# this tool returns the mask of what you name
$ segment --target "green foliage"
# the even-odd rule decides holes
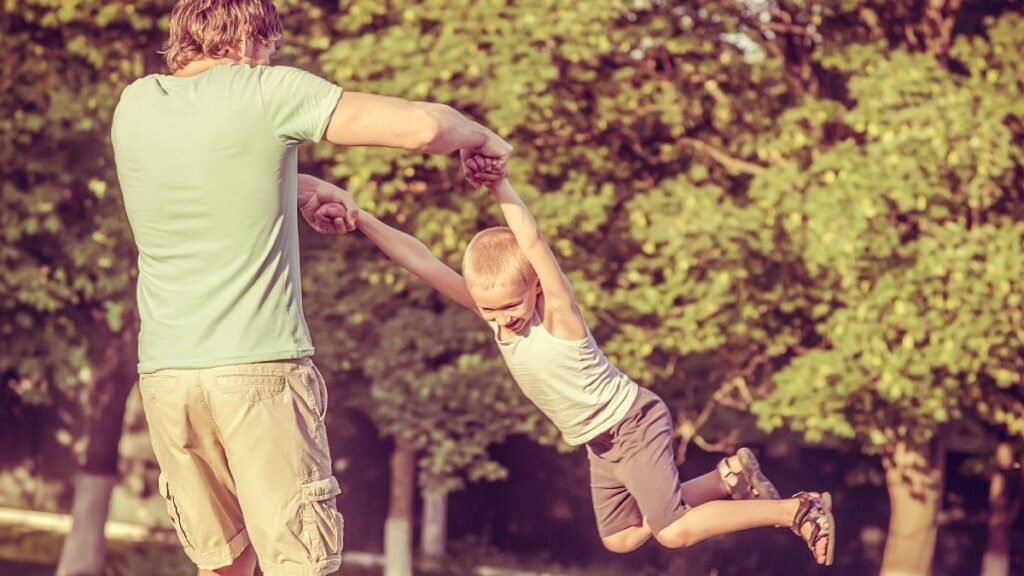
[[[168,3],[82,1],[58,3],[34,0],[4,3],[0,15],[0,85],[0,130],[5,136],[0,142],[0,257],[4,272],[0,277],[0,373],[13,373],[34,383],[20,390],[28,401],[45,402],[52,387],[75,387],[91,346],[102,345],[105,333],[120,330],[131,308],[135,258],[116,183],[108,139],[110,116],[123,85],[144,71],[142,49],[158,34],[156,14],[163,14]]]
[[[512,175],[567,270],[604,350],[631,376],[670,399],[684,438],[710,444],[752,412],[763,428],[793,427],[812,442],[844,438],[868,452],[886,451],[896,439],[924,441],[938,428],[962,423],[1024,436],[1020,387],[1021,201],[1024,20],[1011,3],[966,3],[959,12],[910,11],[901,3],[861,0],[838,2],[627,2],[345,0],[340,3],[280,0],[286,31],[282,61],[320,72],[349,89],[448,103],[506,136],[516,147]],[[115,325],[131,305],[133,259],[106,140],[110,114],[120,89],[135,76],[158,69],[162,19],[172,2],[5,2],[0,127],[2,288],[0,370],[66,382],[84,365],[84,345],[94,326]],[[479,321],[400,272],[360,238],[327,239],[303,237],[305,306],[318,348],[318,362],[340,395],[373,414],[382,433],[415,439],[425,484],[444,490],[504,473],[487,456],[487,446],[517,432],[554,443],[555,433],[514,388]],[[473,232],[501,221],[485,195],[462,184],[455,159],[321,144],[306,151],[306,167],[351,188],[364,208],[416,235],[454,268]]]
[[[823,66],[850,75],[846,105],[830,119],[835,142],[811,141],[804,146],[812,149],[791,184],[803,197],[790,228],[808,272],[818,279],[813,291],[825,305],[814,329],[815,346],[797,357],[775,377],[776,389],[755,409],[763,426],[773,427],[789,422],[814,442],[829,436],[854,439],[869,452],[885,452],[898,440],[925,443],[938,428],[968,419],[980,420],[1017,437],[1024,437],[1024,407],[1018,384],[1024,341],[1020,329],[1021,227],[1016,217],[1020,212],[1019,92],[997,82],[998,75],[976,70],[969,76],[954,74],[931,56],[858,44],[821,60]],[[1021,24],[1019,15],[1007,15],[991,30],[997,46],[976,38],[956,43],[954,54],[977,67],[974,51],[987,55],[997,69],[1003,28]],[[764,194],[762,199],[780,206],[787,201]]]

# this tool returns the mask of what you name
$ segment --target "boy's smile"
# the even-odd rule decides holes
[[[484,288],[469,286],[469,290],[484,320],[495,322],[503,330],[519,334],[528,326],[537,304],[537,298],[540,291],[539,282],[535,281],[530,284],[500,285]]]

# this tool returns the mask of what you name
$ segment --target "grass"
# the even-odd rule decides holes
[[[0,576],[48,576],[54,574],[64,536],[50,532],[6,525],[0,527]],[[184,554],[178,547],[160,543],[140,543],[117,541],[109,541],[108,546],[108,564],[105,576],[144,574],[155,576],[177,576],[194,575],[195,569]]]
[[[8,525],[0,525],[0,576],[52,576],[55,572],[63,540],[62,535],[51,532]],[[195,568],[177,544],[154,542],[143,543],[119,541],[108,541],[107,568],[102,576],[194,576]],[[455,546],[454,554],[441,566],[433,570],[416,570],[426,576],[462,576],[475,573],[475,565],[483,564],[542,570],[550,569],[550,564],[540,561],[530,563],[472,543],[464,543]],[[348,564],[338,573],[347,576],[380,576],[382,569]],[[606,572],[601,570],[585,572],[594,576],[622,573],[621,567],[615,567]]]
[[[52,576],[55,572],[64,536],[50,532],[7,525],[0,525],[0,576]],[[161,543],[144,543],[117,541],[108,541],[107,567],[103,576],[194,576],[196,569],[178,546]],[[344,576],[380,576],[380,569],[345,566]]]

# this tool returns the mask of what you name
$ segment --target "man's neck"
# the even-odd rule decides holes
[[[172,76],[181,77],[189,77],[199,75],[215,66],[237,63],[235,59],[226,58],[208,59],[202,59],[191,62],[174,72]]]

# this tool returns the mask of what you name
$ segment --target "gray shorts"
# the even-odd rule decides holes
[[[655,535],[684,515],[689,508],[683,501],[672,441],[673,430],[670,412],[665,404],[656,394],[641,386],[636,400],[623,419],[606,432],[587,443],[593,505],[600,537],[608,537],[632,526],[639,526],[645,517]]]

